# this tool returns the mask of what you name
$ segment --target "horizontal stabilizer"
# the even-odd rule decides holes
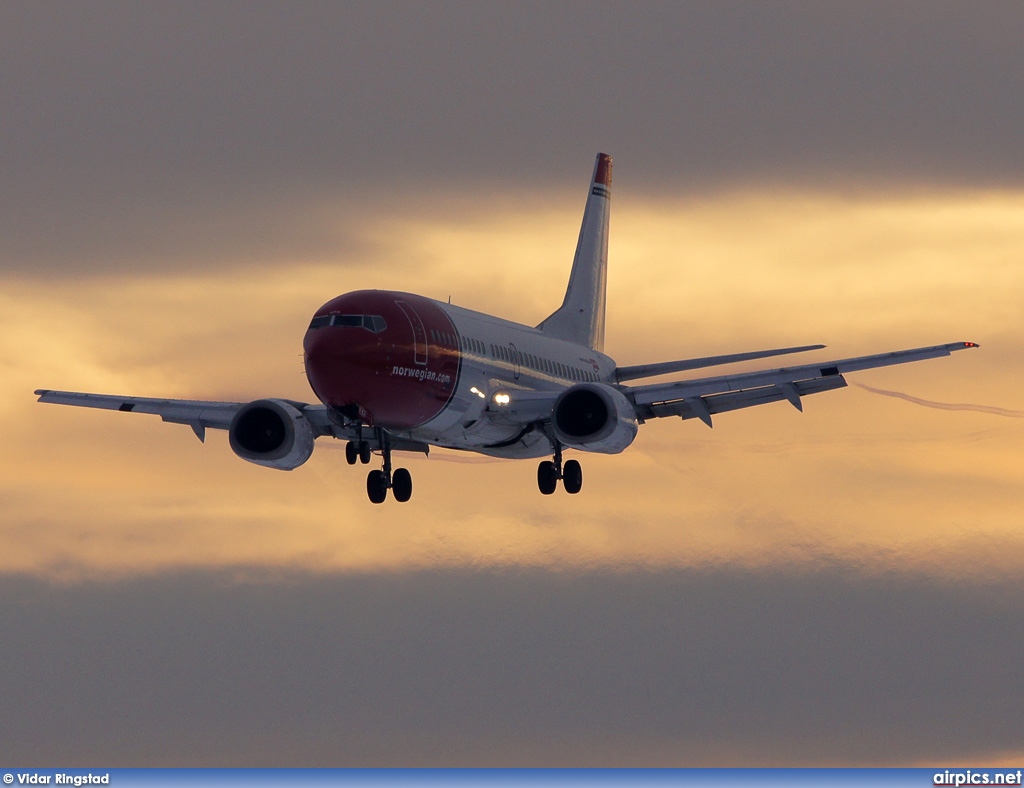
[[[823,349],[825,345],[814,345],[749,352],[692,359],[622,367],[616,368],[616,380],[620,382],[708,367],[814,350]]]

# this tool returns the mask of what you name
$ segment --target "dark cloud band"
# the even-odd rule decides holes
[[[1024,181],[1018,134],[1024,120],[1024,10],[1019,3],[733,3],[636,6],[616,3],[505,4],[151,4],[107,2],[67,9],[38,3],[5,3],[0,15],[4,76],[0,89],[4,178],[0,178],[0,259],[38,265],[41,251],[137,255],[146,248],[165,258],[233,235],[254,236],[267,245],[267,217],[322,204],[359,204],[365,195],[445,186],[462,191],[573,186],[597,149],[619,157],[625,190],[679,194],[750,185],[874,188],[931,185],[960,188],[1018,188]]]
[[[455,570],[328,576],[241,574],[228,570],[60,588],[12,575],[0,580],[2,724],[6,754],[11,761],[68,762],[90,759],[120,765],[442,765],[867,764],[979,760],[1019,745],[1019,655],[1024,644],[1024,608],[1019,581],[998,581],[980,571],[978,584],[859,572],[827,565],[814,572],[715,570],[617,571]]]

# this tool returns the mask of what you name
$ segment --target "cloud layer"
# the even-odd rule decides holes
[[[340,569],[478,564],[673,566],[790,564],[843,556],[855,563],[906,563],[940,572],[950,555],[970,555],[999,572],[1020,570],[1018,511],[1023,499],[1018,426],[984,413],[942,414],[850,390],[808,399],[804,415],[783,404],[717,419],[715,429],[669,419],[646,425],[637,443],[620,457],[583,457],[587,483],[579,499],[534,497],[533,464],[501,462],[454,465],[445,452],[407,461],[418,482],[412,507],[367,508],[361,473],[345,465],[335,444],[323,440],[309,464],[288,475],[239,462],[216,432],[201,446],[187,428],[164,425],[154,418],[38,405],[30,394],[37,387],[239,401],[269,396],[309,400],[298,343],[314,308],[339,290],[389,286],[444,298],[449,286],[460,303],[531,324],[558,303],[578,220],[553,201],[545,211],[460,220],[431,213],[364,224],[362,253],[338,262],[298,263],[273,271],[227,269],[198,278],[170,274],[81,280],[65,293],[45,279],[20,282],[3,301],[4,410],[8,451],[3,459],[8,518],[0,527],[10,547],[0,559],[4,570],[92,577],[228,562]],[[608,349],[625,364],[826,340],[832,346],[814,356],[832,358],[961,339],[978,340],[983,348],[945,359],[853,377],[947,401],[983,401],[1011,411],[1024,380],[1014,323],[1024,286],[1014,254],[1024,240],[1017,197],[847,202],[747,195],[695,203],[623,206],[615,216]],[[985,276],[964,276],[963,265],[978,266]]]
[[[213,249],[267,262],[283,254],[322,252],[315,229],[328,205],[338,217],[368,205],[385,211],[396,189],[427,195],[438,185],[490,193],[576,185],[580,166],[601,148],[629,166],[621,187],[637,193],[699,193],[752,184],[854,188],[1019,188],[1024,175],[1018,155],[1024,85],[1024,10],[1011,1],[972,8],[961,3],[821,3],[661,5],[643,9],[616,3],[482,5],[465,3],[301,4],[285,9],[266,3],[169,6],[108,1],[70,10],[32,3],[5,3],[0,26],[5,78],[0,93],[6,116],[0,138],[6,153],[0,185],[0,260],[24,270],[56,265],[80,273],[110,266],[125,271],[154,254],[161,266],[195,270]]]
[[[13,761],[63,763],[87,760],[116,765],[774,765],[990,762],[1008,758],[1019,745],[1020,665],[1024,620],[1019,584],[948,584],[912,576],[866,577],[839,566],[824,566],[810,574],[677,570],[654,572],[439,571],[320,577],[215,571],[61,590],[11,577],[2,580],[3,661],[23,667],[2,675],[5,754]]]

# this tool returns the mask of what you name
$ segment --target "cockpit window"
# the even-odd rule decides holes
[[[312,319],[309,329],[313,330],[329,326],[352,327],[361,327],[375,334],[383,332],[387,328],[387,324],[383,317],[375,315],[349,315],[332,314],[317,316]]]
[[[374,315],[370,316],[364,316],[363,327],[376,334],[382,332],[388,327],[383,317]]]

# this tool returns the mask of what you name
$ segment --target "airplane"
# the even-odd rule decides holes
[[[564,450],[617,454],[632,444],[642,423],[658,418],[698,419],[710,428],[717,414],[783,400],[801,411],[804,396],[846,387],[846,373],[946,356],[955,351],[979,347],[975,342],[960,342],[780,368],[634,385],[627,382],[722,365],[821,349],[821,344],[622,366],[604,353],[607,269],[612,163],[611,155],[597,154],[570,276],[561,306],[533,327],[411,293],[365,289],[336,296],[314,312],[303,340],[305,371],[318,405],[271,397],[243,403],[118,396],[39,389],[39,402],[160,415],[164,422],[188,425],[202,442],[208,429],[226,429],[231,450],[245,461],[273,469],[294,470],[311,457],[317,437],[345,440],[347,464],[370,464],[374,452],[381,457],[381,467],[367,472],[366,489],[370,502],[382,504],[390,491],[399,503],[412,498],[412,476],[406,468],[393,468],[392,452],[429,452],[433,446],[510,459],[540,458],[536,481],[541,494],[553,495],[560,482],[566,493],[579,494],[584,479],[578,459],[563,460]]]

